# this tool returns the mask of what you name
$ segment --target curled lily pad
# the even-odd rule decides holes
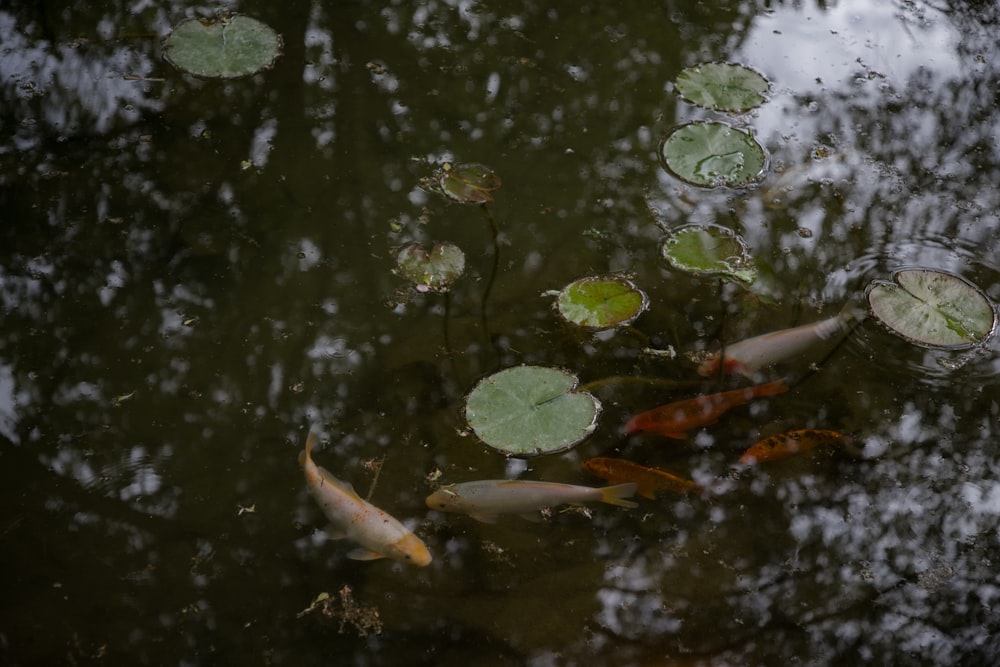
[[[485,444],[508,455],[525,457],[566,450],[582,441],[594,431],[601,406],[599,401],[589,393],[574,391],[578,383],[577,376],[559,369],[525,365],[506,369],[482,379],[469,394],[466,400],[465,414],[470,427]]]
[[[961,277],[938,270],[922,268],[909,268],[894,272],[892,281],[875,281],[868,286],[866,293],[873,316],[892,332],[913,344],[935,348],[956,349],[967,348],[985,341],[996,329],[996,310],[989,298],[975,285]]]
[[[605,329],[631,323],[648,307],[648,296],[630,280],[622,276],[584,277],[564,287],[558,294],[555,306],[560,315],[569,322],[588,328]]]
[[[396,260],[400,273],[415,284],[415,290],[422,292],[446,292],[450,290],[452,283],[463,274],[465,266],[465,256],[461,249],[450,243],[435,243],[430,252],[420,244],[414,243],[404,247],[398,252]]]
[[[764,94],[769,89],[769,83],[761,74],[746,66],[730,63],[713,62],[696,65],[685,69],[679,74],[675,83],[678,91],[685,99],[698,106],[712,110],[742,113],[758,107],[766,101]]]
[[[425,187],[460,203],[474,203],[478,204],[493,201],[492,192],[501,186],[501,178],[487,166],[475,163],[461,164],[444,163],[425,183]]]
[[[661,251],[664,258],[674,268],[693,273],[721,274],[748,284],[753,283],[757,275],[757,271],[747,245],[743,239],[727,228],[714,225],[687,225],[676,229],[662,242]]]
[[[280,35],[264,23],[246,16],[236,15],[209,20],[205,19],[189,19],[178,24],[163,40],[162,51],[165,58],[180,70],[202,77],[213,78],[233,78],[245,76],[270,67],[281,53],[282,43]]]
[[[682,125],[674,129],[660,142],[659,154],[663,167],[674,176],[690,184],[701,187],[736,187],[748,185],[760,180],[764,174],[767,163],[766,152],[753,136],[723,123],[698,121]]]

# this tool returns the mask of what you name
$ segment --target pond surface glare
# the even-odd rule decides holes
[[[619,3],[229,2],[226,9],[257,18],[282,33],[284,48],[273,69],[236,80],[197,79],[176,70],[161,58],[159,40],[184,18],[213,16],[217,5],[186,2],[69,3],[14,0],[0,10],[0,304],[0,562],[6,581],[0,609],[0,664],[566,665],[995,664],[1000,655],[999,343],[954,352],[916,348],[867,319],[824,359],[801,359],[761,373],[758,382],[800,377],[788,393],[740,405],[682,440],[622,432],[629,417],[662,404],[747,385],[743,378],[702,379],[696,357],[726,343],[831,317],[900,267],[921,266],[957,274],[1000,300],[1000,106],[997,102],[1000,8],[988,2]],[[508,459],[477,442],[463,419],[464,397],[481,377],[521,363],[567,368],[604,406],[596,432],[570,451],[526,460]],[[507,515],[493,525],[427,509],[424,499],[441,484],[505,478],[599,485],[580,465],[594,455],[622,457],[693,479],[710,493],[637,498],[639,507],[554,508],[541,523]],[[312,425],[322,434],[314,459],[419,535],[434,556],[428,567],[346,558],[352,545],[329,539],[296,459]],[[659,167],[657,144],[673,127],[694,120],[720,120],[752,134],[770,154],[761,183],[742,190],[689,188]],[[649,308],[630,328],[595,334],[561,322],[547,295],[582,277],[623,271],[649,296]],[[659,249],[666,230],[692,223],[727,227],[745,240],[759,272],[749,288],[669,268]],[[682,101],[671,84],[683,68],[712,60],[746,64],[770,80],[767,103],[745,116],[725,117]],[[449,295],[418,293],[393,271],[397,251],[408,243],[459,245],[467,263]],[[741,467],[740,454],[761,438],[807,427],[852,434],[862,450]],[[503,179],[488,208],[452,203],[418,185],[447,162],[485,164]]]

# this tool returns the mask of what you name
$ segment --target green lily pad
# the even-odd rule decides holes
[[[892,281],[874,281],[867,287],[866,294],[873,316],[892,332],[911,343],[926,347],[952,349],[966,348],[983,343],[996,329],[996,310],[989,298],[974,284],[956,275],[932,269],[913,268],[895,271]]]
[[[753,283],[757,275],[757,270],[746,243],[743,239],[727,228],[713,225],[687,225],[676,229],[662,242],[661,251],[664,258],[674,268],[692,273],[721,274],[747,284]]]
[[[205,19],[189,19],[178,24],[163,40],[162,51],[165,58],[180,70],[202,77],[213,78],[236,78],[255,73],[272,65],[281,52],[282,42],[280,35],[267,25],[253,18],[238,15],[209,20]]]
[[[696,65],[685,69],[679,74],[675,83],[678,91],[686,100],[700,107],[712,110],[742,113],[753,109],[763,104],[766,100],[764,93],[769,89],[769,83],[761,74],[746,66],[729,63],[714,62]]]
[[[533,366],[518,366],[509,368],[484,378],[475,386],[466,399],[465,416],[471,428],[484,443],[508,455],[525,457],[566,450],[582,441],[594,431],[601,406],[599,401],[589,393],[573,391],[578,383],[577,377],[565,371],[553,368]]]
[[[583,277],[564,287],[558,294],[555,306],[560,315],[569,322],[584,327],[599,329],[606,329],[631,323],[648,307],[648,296],[630,280],[622,276]]]
[[[492,192],[501,186],[501,178],[487,166],[475,163],[459,164],[444,163],[440,169],[436,170],[424,184],[427,189],[434,191],[460,203],[472,203],[479,204],[493,201]]]
[[[703,122],[699,121],[682,125],[674,129],[660,142],[659,153],[662,165],[668,172],[685,182],[700,187],[736,187],[748,185],[762,179],[767,163],[766,152],[753,136],[720,122]]]
[[[453,282],[463,274],[465,266],[465,255],[461,249],[450,243],[435,243],[430,252],[420,244],[414,243],[406,246],[398,252],[396,260],[400,273],[415,284],[415,290],[422,292],[437,292],[441,293],[449,291]]]

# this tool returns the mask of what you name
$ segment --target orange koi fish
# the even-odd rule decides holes
[[[806,429],[799,429],[790,431],[760,440],[748,449],[740,458],[740,463],[751,465],[758,463],[782,460],[797,455],[803,455],[812,453],[819,449],[840,446],[851,445],[855,439],[851,436],[828,430]]]
[[[359,497],[350,484],[336,479],[325,469],[315,464],[311,457],[311,449],[317,437],[315,432],[310,432],[304,450],[300,453],[299,461],[304,471],[308,491],[316,500],[331,523],[328,533],[335,539],[347,538],[362,545],[348,553],[349,558],[357,560],[371,560],[386,557],[420,566],[427,566],[433,559],[426,546],[419,538],[392,516]]]
[[[847,335],[856,325],[867,317],[867,312],[849,303],[835,316],[818,322],[756,336],[724,347],[721,353],[724,362],[722,370],[725,374],[736,373],[751,378],[755,372],[803,353],[822,343],[832,343]],[[700,375],[709,377],[719,374],[720,353],[714,353],[697,368]]]
[[[670,403],[636,415],[625,426],[626,432],[631,434],[649,432],[680,440],[686,437],[685,431],[715,423],[722,414],[732,408],[744,404],[757,397],[771,396],[786,392],[789,388],[783,379],[768,383]]]
[[[634,481],[637,485],[637,494],[653,500],[657,491],[668,490],[680,493],[701,493],[702,487],[693,481],[659,468],[649,467],[624,459],[601,457],[594,457],[583,462],[582,468],[593,475],[606,480],[610,485]]]

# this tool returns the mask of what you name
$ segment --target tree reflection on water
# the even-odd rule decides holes
[[[684,353],[825,317],[898,266],[923,265],[960,274],[1000,299],[996,78],[998,9],[992,4],[734,3],[729,7],[584,3],[569,10],[526,2],[515,8],[459,3],[243,3],[236,7],[281,31],[286,50],[272,71],[223,83],[184,77],[160,59],[158,39],[180,20],[214,11],[180,2],[97,7],[18,2],[0,12],[0,210],[2,214],[0,368],[1,563],[10,581],[0,613],[0,657],[11,664],[109,662],[346,664],[735,664],[876,662],[987,665],[1000,651],[994,564],[1000,503],[997,463],[997,343],[960,353],[918,350],[867,322],[816,372],[787,395],[734,412],[683,444],[623,437],[617,427],[638,410],[720,388],[698,379]],[[519,464],[502,460],[470,440],[460,413],[464,395],[482,375],[521,362],[571,367],[586,382],[613,376],[655,375],[677,388],[609,392],[600,429],[576,451]],[[683,67],[712,59],[748,63],[772,80],[771,99],[754,114],[729,121],[751,128],[771,153],[772,170],[760,187],[746,191],[687,190],[658,168],[655,145],[671,126],[710,115],[676,99],[670,83]],[[603,507],[534,524],[512,516],[492,526],[426,511],[430,483],[510,476],[590,484],[579,462],[608,451],[721,484],[711,498],[662,496],[631,511]],[[436,559],[426,570],[346,560],[343,545],[322,538],[320,513],[305,494],[296,457],[312,422],[323,428],[326,445],[316,459],[365,492],[375,477],[366,462],[383,459],[371,499],[425,537]],[[652,301],[633,334],[584,336],[558,323],[541,293],[588,274],[627,271]],[[657,257],[661,229],[691,222],[724,224],[746,238],[765,278],[755,292],[669,271]],[[502,253],[485,342],[479,298],[495,252],[478,210],[448,204],[417,187],[443,160],[482,162],[504,178],[495,203]],[[435,240],[454,241],[468,256],[468,274],[448,296],[409,294],[391,271],[394,248]],[[792,428],[828,428],[856,434],[865,452],[734,469],[739,453],[757,439]],[[345,591],[375,626],[344,624]],[[323,591],[344,605],[328,613],[301,614]],[[678,360],[649,359],[642,339],[682,352]]]

